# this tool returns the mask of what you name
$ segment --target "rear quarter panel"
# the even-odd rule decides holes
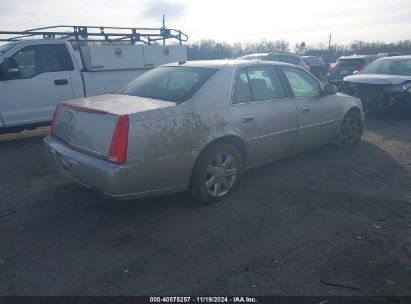
[[[142,164],[149,175],[160,176],[160,187],[167,187],[175,185],[188,184],[192,169],[199,154],[207,144],[220,137],[232,133],[227,107],[229,89],[231,77],[231,69],[224,69],[219,71],[188,101],[178,105],[130,115],[129,142],[127,156],[127,161],[130,166],[137,166],[141,169]]]

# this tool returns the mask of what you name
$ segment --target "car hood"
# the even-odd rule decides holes
[[[378,84],[393,85],[397,85],[402,83],[405,81],[411,81],[411,76],[394,75],[380,74],[360,74],[358,75],[354,75],[348,76],[344,78],[344,81],[357,83]]]
[[[118,94],[107,94],[105,95],[95,96],[77,99],[68,101],[63,103],[74,105],[91,109],[94,109],[111,113],[118,115],[122,115],[135,113],[147,111],[156,109],[160,108],[171,107],[176,105],[176,103],[172,102],[142,97]]]

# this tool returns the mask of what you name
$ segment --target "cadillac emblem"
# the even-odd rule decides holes
[[[74,129],[75,125],[75,121],[73,117],[69,120],[68,126],[68,130],[71,131]]]

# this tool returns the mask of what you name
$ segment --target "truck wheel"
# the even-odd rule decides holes
[[[362,136],[363,130],[363,126],[362,121],[359,115],[354,112],[348,112],[342,120],[336,135],[334,139],[334,143],[339,147],[349,147],[358,144]]]
[[[207,148],[201,154],[194,168],[190,185],[190,193],[195,199],[204,203],[213,203],[226,199],[232,192],[241,179],[243,174],[243,164],[241,156],[237,149],[232,145],[224,143],[217,143]]]

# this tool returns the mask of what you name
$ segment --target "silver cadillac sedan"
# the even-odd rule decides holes
[[[44,140],[49,161],[65,176],[106,196],[118,199],[131,199],[188,190],[194,198],[207,203],[220,201],[228,197],[238,184],[246,170],[317,146],[333,143],[340,147],[353,146],[361,140],[364,117],[361,101],[357,98],[337,93],[334,86],[321,84],[316,78],[301,68],[290,64],[262,61],[225,61],[183,62],[162,66],[149,71],[133,81],[119,93],[79,99],[59,104],[56,108],[51,126],[50,134]]]

